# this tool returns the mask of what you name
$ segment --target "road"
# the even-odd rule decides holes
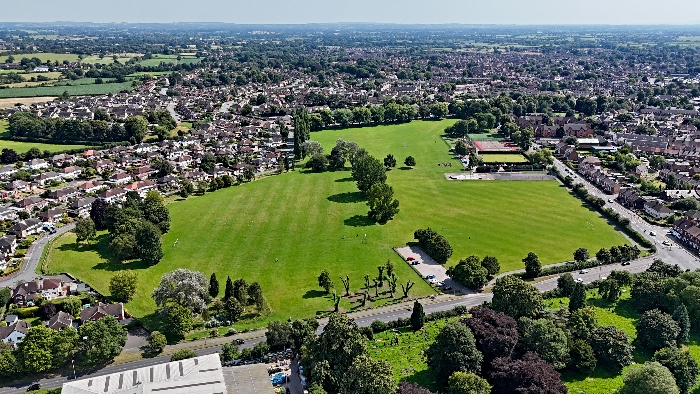
[[[19,281],[28,282],[34,280],[37,276],[36,269],[38,265],[44,249],[50,240],[54,239],[64,233],[73,229],[75,225],[73,222],[69,224],[57,229],[56,233],[44,236],[36,240],[29,248],[19,272],[6,279],[0,281],[0,287],[4,287],[7,286],[13,288],[17,285]]]
[[[649,223],[632,211],[626,208],[616,201],[617,195],[606,194],[578,174],[567,167],[559,160],[555,159],[554,164],[561,174],[567,175],[573,178],[575,183],[582,183],[589,193],[605,200],[607,207],[611,207],[622,216],[629,219],[632,228],[655,245],[657,249],[657,253],[653,258],[661,259],[668,263],[677,264],[683,269],[688,269],[693,270],[700,269],[700,261],[697,256],[677,241],[671,234],[669,228],[655,225]],[[670,246],[662,244],[665,240]],[[651,235],[654,232],[655,236]]]
[[[177,123],[179,124],[181,122],[181,118],[179,114],[175,111],[175,104],[173,103],[171,103],[166,106],[167,111],[168,111],[171,115],[176,122]]]

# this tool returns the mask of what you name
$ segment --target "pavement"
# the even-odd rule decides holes
[[[57,229],[56,233],[42,236],[36,240],[29,248],[19,271],[18,271],[7,278],[0,280],[0,287],[4,287],[7,286],[13,288],[20,282],[28,282],[33,280],[40,274],[37,274],[37,267],[41,258],[44,249],[48,243],[48,242],[69,231],[75,227],[75,223],[71,223]]]
[[[410,256],[419,263],[412,266],[424,279],[431,275],[435,277],[429,280],[437,286],[440,282],[446,287],[452,287],[451,294],[469,294],[475,292],[469,289],[457,282],[447,275],[445,266],[438,263],[418,246],[405,246],[396,248],[396,252],[406,261]]]

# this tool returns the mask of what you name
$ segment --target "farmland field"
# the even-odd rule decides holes
[[[32,53],[30,54],[23,54],[13,55],[17,63],[23,58],[30,58],[30,59],[35,57],[40,59],[45,64],[47,60],[52,62],[57,61],[60,63],[66,60],[70,62],[78,61],[78,55],[73,54],[57,53]],[[5,63],[8,56],[0,56],[0,63]]]
[[[174,64],[178,63],[177,59],[178,55],[171,55],[153,54],[151,59],[143,60],[138,63],[143,66],[147,66],[151,67],[160,65],[162,63],[170,64]],[[199,63],[201,60],[201,58],[197,58],[193,56],[182,55],[179,64],[186,64]]]
[[[97,246],[87,251],[76,248],[74,234],[59,238],[49,256],[49,269],[53,272],[69,272],[88,282],[101,292],[108,293],[109,278],[118,269],[137,269],[140,281],[136,296],[126,307],[139,318],[152,313],[156,307],[149,295],[163,273],[182,267],[203,271],[207,275],[216,272],[223,286],[226,276],[260,282],[273,310],[266,320],[310,316],[330,308],[330,299],[318,290],[317,275],[326,268],[334,279],[346,274],[351,277],[351,291],[359,291],[364,274],[375,274],[377,266],[391,259],[401,280],[417,281],[411,293],[419,297],[432,291],[390,248],[412,241],[414,229],[430,226],[445,235],[455,249],[451,264],[471,254],[498,256],[504,271],[522,267],[521,259],[531,250],[537,252],[545,264],[569,259],[576,248],[583,246],[592,250],[624,243],[624,238],[554,182],[447,182],[436,163],[452,160],[439,134],[450,121],[439,122],[416,122],[408,124],[314,133],[311,138],[320,140],[327,149],[340,137],[355,141],[380,158],[391,151],[401,163],[406,155],[416,156],[417,166],[411,170],[393,169],[387,178],[401,204],[401,213],[386,225],[375,225],[368,221],[366,204],[347,170],[317,174],[299,170],[169,204],[172,221],[171,231],[164,236],[164,258],[157,266],[145,267],[139,262],[121,264],[107,263],[107,236],[103,235]],[[352,306],[345,298],[340,306],[346,309]],[[366,233],[367,243],[361,242]]]

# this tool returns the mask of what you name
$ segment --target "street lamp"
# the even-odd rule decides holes
[[[71,359],[71,362],[74,374],[74,380],[78,379],[77,378],[76,372],[74,364],[74,359]]]

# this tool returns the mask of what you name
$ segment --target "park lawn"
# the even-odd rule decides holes
[[[420,331],[415,332],[409,327],[399,328],[399,346],[391,345],[396,334],[390,330],[374,335],[374,339],[368,342],[369,355],[374,359],[390,362],[397,385],[404,380],[417,384],[436,393],[439,388],[428,368],[423,352],[434,342],[438,333],[446,324],[445,319],[426,323]]]
[[[88,95],[97,95],[113,93],[118,93],[122,91],[132,91],[132,81],[127,81],[122,83],[85,84],[80,85],[76,84],[70,86],[66,85],[52,86],[43,86],[20,88],[0,89],[0,98],[26,97],[47,96],[61,96],[65,91],[69,95],[73,96]]]
[[[482,154],[481,156],[485,164],[486,163],[528,163],[528,161],[523,155],[519,154]]]
[[[454,249],[449,265],[473,254],[480,256],[492,255],[498,258],[503,272],[523,267],[522,259],[531,251],[536,252],[544,265],[572,259],[573,252],[581,246],[595,252],[602,247],[625,244],[625,238],[596,213],[585,207],[556,181],[483,181],[455,182],[446,180],[444,176],[445,169],[437,163],[453,162],[452,168],[460,168],[460,162],[449,154],[447,145],[440,137],[442,131],[453,121],[445,120],[440,122],[428,121],[396,125],[321,131],[312,134],[311,138],[320,142],[328,153],[338,138],[356,142],[370,153],[381,160],[389,153],[393,154],[400,168],[406,156],[413,155],[418,165],[410,170],[399,168],[389,171],[387,183],[392,186],[400,203],[400,213],[386,225],[385,238],[395,229],[400,227],[400,235],[390,242],[396,246],[412,241],[413,230],[430,227],[446,237]]]
[[[0,119],[0,150],[5,148],[12,149],[19,153],[23,153],[34,147],[35,147],[42,151],[47,150],[51,152],[56,152],[83,148],[88,146],[82,145],[69,145],[53,144],[29,142],[17,141],[2,139],[6,137],[8,122],[7,120]]]

